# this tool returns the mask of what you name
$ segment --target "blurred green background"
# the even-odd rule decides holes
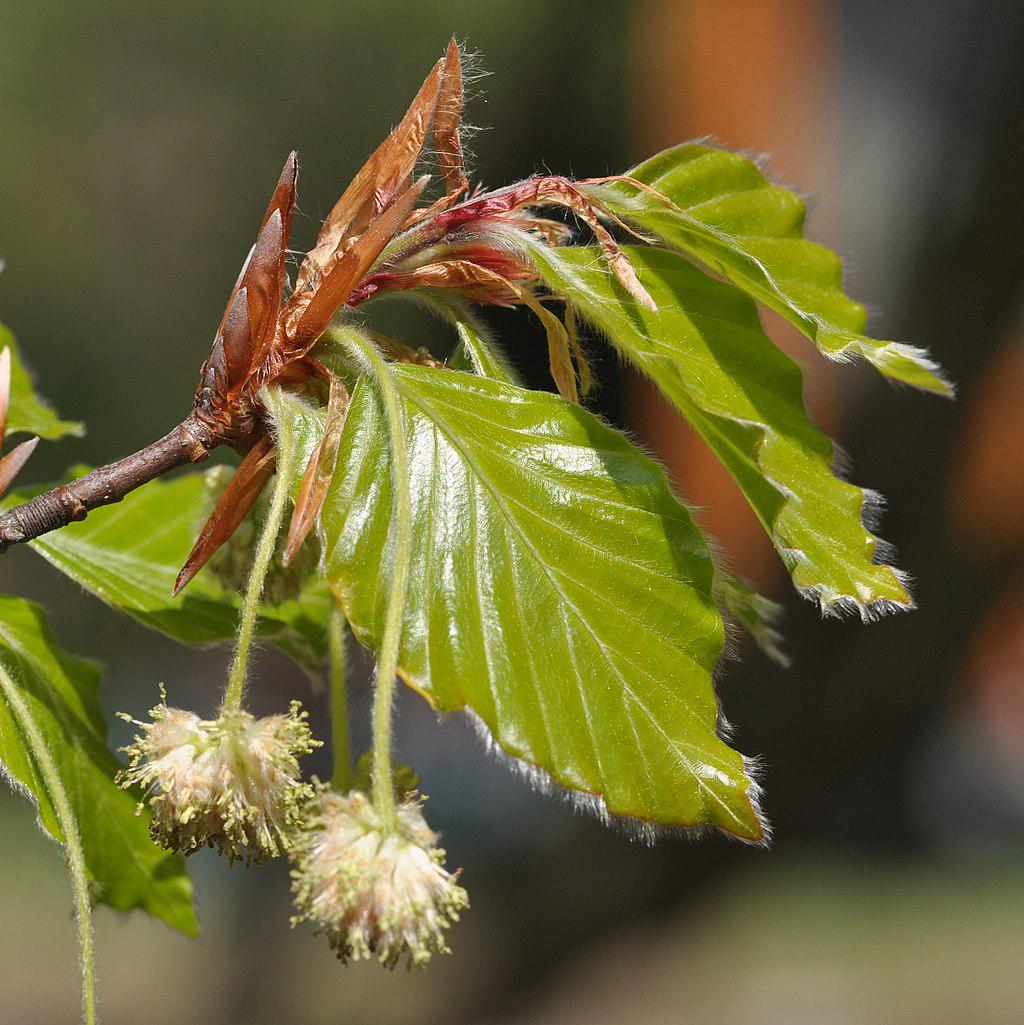
[[[398,752],[419,771],[452,863],[462,866],[474,906],[450,937],[455,953],[421,974],[341,967],[307,930],[290,931],[286,868],[231,869],[206,852],[192,859],[205,937],[196,945],[141,917],[96,916],[103,1020],[162,1023],[703,1023],[1019,1023],[1024,1011],[1024,660],[1024,316],[1019,242],[1024,235],[1024,10],[1018,1],[653,0],[649,2],[245,3],[4,2],[0,7],[0,309],[47,394],[64,414],[89,422],[89,436],[38,451],[25,478],[49,479],[73,461],[106,462],[157,437],[186,413],[213,330],[287,151],[301,153],[297,249],[405,106],[452,32],[482,56],[468,119],[483,129],[471,142],[473,175],[495,186],[543,169],[586,177],[620,170],[659,147],[700,135],[762,153],[786,182],[817,198],[810,232],[847,255],[850,292],[878,308],[876,333],[929,346],[961,387],[956,405],[890,388],[862,368],[831,369],[777,325],[778,340],[807,367],[811,405],[853,455],[855,479],[890,498],[882,529],[917,579],[918,612],[871,625],[826,621],[788,590],[746,509],[691,435],[607,356],[601,363],[600,410],[658,451],[741,570],[787,604],[788,673],[747,649],[722,679],[721,694],[742,751],[762,755],[776,842],[770,852],[713,839],[644,849],[540,796],[490,762],[463,721],[440,722],[410,693],[399,702]],[[69,895],[58,853],[34,827],[28,805],[5,791],[0,820],[0,1023],[75,1021],[78,999]],[[11,551],[0,564],[2,590],[44,601],[64,645],[105,665],[104,707],[144,710],[165,680],[181,705],[212,709],[225,666],[224,652],[186,652],[105,610],[26,551]],[[253,703],[267,712],[295,693],[323,715],[322,701],[286,661],[263,654]],[[526,316],[494,320],[526,375],[544,387],[542,344]],[[437,339],[432,324],[391,314],[390,326],[416,344]],[[357,742],[366,743],[365,661],[352,683]]]

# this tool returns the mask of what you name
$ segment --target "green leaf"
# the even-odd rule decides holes
[[[764,836],[742,757],[719,739],[712,671],[723,645],[723,625],[711,594],[713,567],[703,536],[672,493],[662,468],[594,416],[558,397],[448,370],[394,365],[410,456],[415,553],[400,654],[403,677],[439,711],[470,708],[505,752],[563,786],[592,796],[582,802],[604,817],[608,812],[638,820],[647,836],[654,825],[715,826],[750,840]],[[335,475],[323,513],[327,576],[358,638],[372,646],[380,642],[392,558],[390,456],[381,399],[364,379],[354,392]]]
[[[236,592],[222,586],[207,567],[176,597],[170,597],[175,578],[190,551],[211,503],[206,473],[194,471],[170,480],[157,480],[131,493],[118,505],[93,510],[87,519],[35,539],[30,546],[66,575],[112,607],[184,644],[209,645],[232,639],[241,602]],[[297,599],[265,605],[259,621],[259,635],[295,660],[311,675],[319,674],[326,656],[326,624],[331,601],[325,584],[318,578],[306,581]],[[11,495],[6,505],[26,500],[28,494]]]
[[[501,357],[481,324],[474,319],[467,318],[455,321],[459,342],[450,362],[451,369],[462,370],[511,384],[517,383],[516,375]]]
[[[19,686],[56,765],[77,822],[88,871],[98,899],[119,910],[143,909],[192,937],[199,933],[192,901],[192,888],[181,857],[159,849],[149,837],[147,814],[137,814],[137,799],[113,783],[119,764],[107,747],[106,727],[97,698],[99,672],[90,662],[69,656],[58,647],[39,606],[16,598],[0,595],[0,658]],[[41,825],[59,843],[63,838],[52,803],[10,706],[0,694],[0,760],[13,783],[36,803]]]
[[[29,375],[21,361],[13,336],[8,329],[0,324],[0,352],[6,347],[11,350],[11,381],[10,404],[7,428],[9,434],[24,432],[49,440],[56,440],[66,435],[81,436],[84,432],[84,426],[80,423],[61,420],[53,410],[35,394]]]
[[[279,447],[294,449],[294,457],[290,462],[294,468],[292,492],[294,496],[300,485],[312,452],[323,436],[325,427],[325,411],[294,394],[273,386],[262,393],[263,400],[274,422],[276,440]]]
[[[780,666],[788,667],[791,661],[781,648],[782,637],[777,627],[783,608],[777,603],[760,594],[745,581],[717,567],[713,590],[716,601],[726,617],[746,631],[762,651]]]
[[[744,580],[716,566],[713,587],[714,598],[724,617],[748,633],[757,646],[771,659],[781,666],[788,667],[791,661],[781,648],[782,636],[777,627],[782,614],[782,606],[760,594]],[[503,381],[500,368],[474,354],[464,340],[448,365],[453,369],[473,373]]]
[[[510,384],[521,384],[518,376],[507,361],[498,343],[492,338],[489,330],[469,307],[440,293],[421,299],[434,308],[455,327],[459,342],[449,362],[451,369],[473,373]]]
[[[691,143],[665,150],[627,172],[627,176],[650,186],[671,202],[671,206],[628,182],[588,187],[593,197],[621,217],[692,256],[724,276],[795,325],[829,358],[841,360],[863,357],[889,378],[923,389],[951,396],[952,387],[923,349],[891,341],[877,341],[864,335],[867,317],[864,307],[848,298],[842,290],[842,264],[837,254],[802,237],[806,210],[804,202],[792,192],[771,183],[752,160],[742,155]]]
[[[420,784],[420,778],[413,768],[407,764],[395,762],[392,766],[392,775],[395,799],[400,802],[407,800],[409,795],[417,792]],[[367,794],[372,793],[373,750],[371,749],[363,753],[357,761],[352,773],[350,789],[359,790]]]
[[[557,250],[537,247],[534,259],[554,291],[570,295],[577,311],[610,338],[618,349],[650,376],[701,435],[733,475],[779,551],[800,591],[819,600],[826,613],[857,609],[865,619],[912,604],[899,571],[874,561],[880,557],[879,541],[862,522],[865,509],[877,504],[877,497],[832,475],[834,449],[831,441],[816,428],[803,408],[801,369],[772,343],[761,328],[754,303],[730,284],[714,280],[675,252],[647,247],[625,248],[638,276],[658,304],[655,312],[640,305],[623,289],[594,251],[583,247]]]

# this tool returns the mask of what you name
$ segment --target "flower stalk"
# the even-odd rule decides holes
[[[377,666],[373,711],[373,757],[371,783],[373,805],[381,819],[383,835],[387,836],[397,830],[397,816],[392,773],[392,714],[400,644],[412,554],[412,505],[403,416],[391,369],[372,342],[355,330],[330,332],[330,339],[346,347],[354,362],[375,379],[383,401],[390,441],[394,539],[394,561]]]
[[[278,446],[275,481],[267,514],[256,548],[240,616],[235,649],[222,704],[222,713],[240,709],[245,686],[248,663],[266,577],[269,569],[283,521],[286,504],[294,473],[294,456],[289,446]]]
[[[123,787],[141,786],[152,810],[151,832],[158,845],[188,854],[209,845],[235,861],[259,862],[287,852],[293,830],[314,791],[302,780],[298,759],[317,746],[298,702],[293,702],[288,713],[257,719],[241,708],[246,676],[265,582],[276,548],[295,471],[295,457],[290,445],[282,444],[276,449],[276,476],[267,513],[258,538],[240,614],[235,648],[218,719],[205,721],[193,712],[167,706],[165,699],[150,712],[150,723],[124,717],[141,729],[126,751],[130,765],[118,779]]]
[[[76,819],[55,763],[28,705],[19,688],[4,666],[0,663],[0,687],[25,736],[53,806],[63,835],[72,886],[82,979],[82,995],[83,1017],[85,1025],[96,1025],[95,966],[90,893],[83,849]]]
[[[335,604],[331,610],[328,626],[329,660],[329,679],[332,725],[333,768],[331,786],[336,792],[348,792],[352,782],[352,769],[347,704],[345,648],[345,621],[340,609]]]

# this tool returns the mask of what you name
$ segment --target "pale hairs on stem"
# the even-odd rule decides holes
[[[292,447],[278,445],[277,450],[277,463],[271,501],[256,549],[241,612],[234,656],[229,672],[221,711],[235,710],[241,707],[249,657],[257,620],[264,583],[275,549],[293,476],[295,456]],[[265,392],[263,397],[269,401],[270,396]]]
[[[392,774],[392,710],[397,672],[398,657],[412,555],[412,511],[408,459],[405,445],[404,422],[391,369],[372,341],[355,329],[335,329],[329,332],[330,340],[345,347],[355,365],[375,379],[383,403],[391,450],[391,468],[394,538],[394,554],[388,598],[377,666],[373,711],[372,801],[382,821],[384,834],[394,832],[398,826]]]
[[[352,773],[346,690],[346,626],[343,614],[337,604],[332,601],[328,630],[329,654],[329,678],[333,761],[331,788],[340,793],[345,793],[351,788]]]
[[[53,758],[33,717],[28,704],[15,681],[0,662],[0,687],[25,736],[51,801],[64,838],[73,893],[82,979],[82,1004],[84,1025],[96,1025],[95,991],[95,968],[90,895],[84,855],[76,820]]]

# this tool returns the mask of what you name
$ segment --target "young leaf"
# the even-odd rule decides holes
[[[781,649],[782,636],[776,627],[782,612],[782,606],[760,594],[743,580],[717,567],[713,590],[717,604],[727,619],[743,628],[766,655],[783,668],[789,666],[789,658]]]
[[[451,368],[473,373],[510,384],[520,384],[518,376],[508,363],[497,342],[492,339],[488,329],[471,310],[456,303],[443,303],[439,301],[432,302],[455,327],[460,341],[448,363]]]
[[[67,576],[111,606],[184,644],[205,645],[228,641],[234,636],[240,600],[235,592],[222,587],[211,573],[204,570],[179,596],[171,597],[175,578],[189,552],[208,509],[209,499],[205,473],[192,471],[169,481],[157,480],[131,493],[118,505],[93,510],[88,519],[35,539],[30,546]],[[326,655],[326,624],[331,602],[323,581],[312,579],[305,584],[299,598],[276,605],[265,604],[259,623],[259,635],[295,660],[312,676],[320,672]],[[11,494],[6,502],[22,502],[26,496]]]
[[[80,423],[61,420],[57,415],[34,391],[30,377],[20,359],[13,335],[8,329],[0,324],[0,352],[6,347],[11,351],[11,386],[7,430],[8,434],[23,432],[35,435],[48,440],[56,440],[66,435],[81,436],[84,432],[84,426]]]
[[[789,666],[789,658],[781,649],[782,637],[776,626],[782,614],[782,606],[760,594],[742,579],[716,565],[713,586],[714,598],[724,617],[747,632],[756,645],[772,660],[784,667]],[[477,356],[472,347],[474,343],[471,335],[468,343],[459,323],[460,335],[463,340],[449,364],[452,368],[502,381],[499,368]]]
[[[627,176],[649,186],[670,202],[623,181],[583,188],[608,209],[707,265],[794,324],[829,358],[846,361],[860,355],[888,377],[916,387],[950,396],[952,387],[924,350],[897,342],[873,340],[864,334],[867,319],[864,308],[843,294],[841,261],[832,251],[803,237],[806,206],[797,195],[770,182],[752,160],[740,154],[691,143],[663,151],[627,172]]]
[[[113,776],[120,767],[106,745],[106,727],[97,698],[99,672],[90,662],[69,656],[58,647],[38,606],[17,598],[0,595],[0,658],[19,686],[56,765],[78,825],[87,867],[97,899],[119,910],[143,909],[192,937],[199,934],[192,902],[192,888],[181,857],[161,851],[149,837],[146,815],[136,815],[137,798],[116,787]],[[17,719],[6,701],[0,696],[0,760],[11,781],[37,804],[40,824],[58,843],[63,841],[56,814]]]
[[[723,645],[723,626],[711,593],[713,568],[705,542],[686,509],[674,498],[662,468],[592,415],[555,396],[447,370],[395,365],[410,458],[416,559],[410,584],[399,665],[406,680],[440,711],[471,708],[504,751],[574,790],[592,795],[591,808],[667,827],[714,825],[749,840],[764,836],[743,758],[719,738],[711,673]],[[364,380],[355,389],[334,479],[323,512],[327,577],[358,638],[372,645],[379,643],[392,550],[389,449],[381,399]]]
[[[628,296],[592,250],[582,247],[557,251],[538,249],[534,258],[553,290],[571,295],[578,312],[609,337],[616,347],[650,376],[691,423],[731,472],[778,549],[799,590],[818,599],[825,613],[856,609],[866,619],[888,611],[913,607],[899,571],[879,561],[879,543],[861,519],[875,497],[833,476],[833,443],[817,430],[803,408],[801,372],[796,364],[777,349],[761,328],[754,303],[730,284],[714,280],[675,252],[647,247],[627,247],[627,253],[658,308],[654,313]]]

